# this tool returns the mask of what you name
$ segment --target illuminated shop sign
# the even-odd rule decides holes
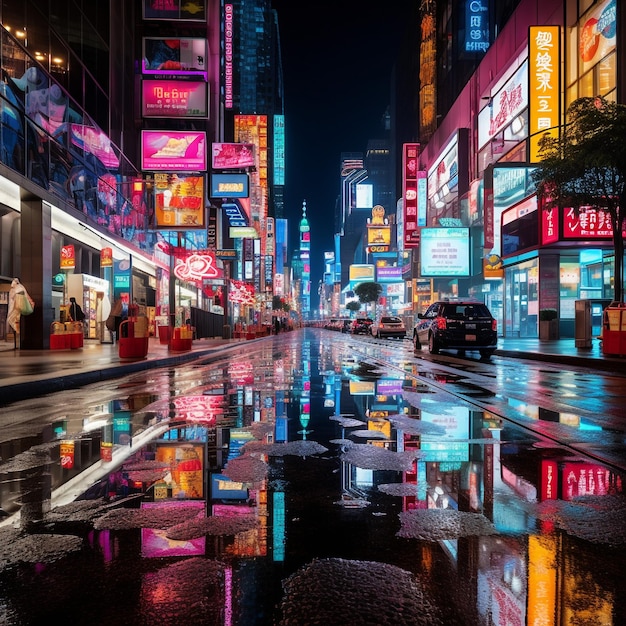
[[[465,53],[480,53],[484,54],[488,49],[490,45],[489,26],[489,15],[488,0],[471,0],[465,3],[465,36],[463,40],[463,48]]]
[[[193,171],[206,170],[206,133],[194,131],[185,132],[167,131],[152,131],[144,130],[141,135],[142,147],[142,169],[149,171],[160,170],[183,171]]]
[[[249,180],[247,174],[213,174],[211,177],[211,197],[216,198],[245,198],[249,196]]]
[[[239,205],[235,203],[225,203],[222,205],[222,209],[229,221],[229,225],[232,227],[248,227],[248,222]]]
[[[403,191],[403,236],[404,248],[414,248],[419,244],[419,227],[425,225],[426,211],[426,174],[418,170],[418,161],[419,143],[408,143],[403,145],[403,177],[402,181]]]
[[[206,82],[175,80],[153,80],[143,79],[142,84],[142,117],[179,118],[208,118],[208,86]]]
[[[559,132],[560,64],[560,26],[530,26],[529,33],[529,126],[530,141],[529,162],[539,162],[539,143],[541,138],[546,135],[558,137]]]

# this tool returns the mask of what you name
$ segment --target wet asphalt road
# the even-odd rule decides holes
[[[308,330],[246,344],[246,349],[157,370],[146,370],[3,408],[1,507],[11,515],[0,530],[2,624],[37,624],[63,612],[77,624],[288,624],[537,624],[626,622],[622,596],[625,514],[623,491],[623,377],[541,363],[526,367],[497,356],[491,362],[414,354],[408,342],[378,341]],[[185,522],[189,508],[215,524]],[[173,502],[175,518],[163,518],[163,508]],[[90,512],[77,511],[76,496]],[[253,524],[242,532],[236,521]]]

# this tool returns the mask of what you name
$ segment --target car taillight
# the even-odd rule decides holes
[[[438,317],[436,318],[437,328],[440,329],[445,330],[447,325],[446,319],[443,317]]]
[[[492,321],[492,330],[495,332],[497,332],[497,321],[498,320],[494,319]]]

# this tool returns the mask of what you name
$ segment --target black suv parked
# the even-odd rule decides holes
[[[418,321],[413,330],[413,341],[415,350],[421,350],[422,344],[428,345],[430,354],[438,354],[441,349],[478,350],[482,357],[491,357],[497,346],[497,322],[485,304],[472,300],[451,300],[432,303],[423,314],[418,314]]]

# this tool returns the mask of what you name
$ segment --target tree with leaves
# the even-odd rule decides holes
[[[346,304],[346,309],[351,312],[357,312],[359,311],[361,307],[361,303],[360,302],[355,300],[352,300]]]
[[[571,103],[566,114],[566,122],[559,136],[545,135],[539,142],[539,163],[531,175],[537,186],[537,194],[544,208],[572,208],[578,212],[590,208],[606,213],[611,223],[615,256],[614,302],[623,302],[624,248],[623,232],[626,215],[626,105],[615,103],[600,97],[582,97]]]
[[[374,303],[374,318],[375,316],[375,306],[382,292],[382,287],[380,284],[373,282],[366,282],[360,283],[353,289],[355,294],[361,303],[365,304]]]

